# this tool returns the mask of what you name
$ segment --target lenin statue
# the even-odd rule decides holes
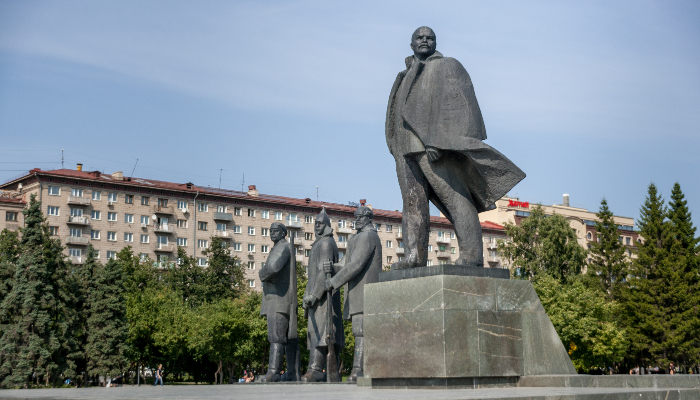
[[[295,253],[293,245],[285,240],[287,229],[283,224],[276,222],[271,224],[270,231],[270,238],[274,243],[267,260],[267,264],[260,270],[259,275],[262,282],[263,290],[261,314],[267,317],[268,339],[270,346],[270,351],[268,372],[260,381],[265,382],[276,382],[281,380],[294,381],[299,381],[299,349],[297,329],[297,286]],[[282,377],[280,373],[285,353],[287,358],[287,373]]]
[[[326,278],[323,266],[324,262],[338,263],[338,249],[333,236],[333,231],[329,217],[324,208],[316,218],[314,229],[316,238],[311,247],[308,265],[308,280],[303,300],[303,306],[306,311],[308,322],[307,346],[310,352],[308,371],[300,377],[302,382],[319,382],[324,381],[324,371],[328,354],[328,333],[329,306],[328,301],[331,301],[333,337],[330,344],[334,345],[337,367],[341,348],[344,347],[344,330],[341,311],[340,290],[333,290],[330,300],[324,286]]]
[[[356,382],[358,377],[363,377],[364,339],[363,328],[364,304],[364,284],[379,282],[379,274],[382,269],[382,250],[381,241],[373,222],[373,211],[364,205],[355,210],[355,228],[358,232],[350,237],[347,248],[347,255],[337,264],[330,262],[324,262],[324,271],[331,274],[332,278],[326,279],[324,285],[326,290],[336,289],[346,284],[343,313],[344,319],[352,321],[352,330],[355,340],[353,367],[347,382]]]
[[[388,147],[395,159],[398,180],[403,199],[403,228],[405,255],[402,260],[392,265],[392,270],[426,266],[429,234],[429,200],[453,223],[461,254],[454,264],[483,267],[482,231],[477,213],[492,209],[497,201],[525,177],[525,173],[498,151],[482,142],[487,138],[483,119],[469,74],[459,62],[436,51],[436,35],[430,27],[420,27],[412,34],[411,45],[414,54],[405,59],[406,69],[398,74],[391,90],[388,105],[385,130]]]

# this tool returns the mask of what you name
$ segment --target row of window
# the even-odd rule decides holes
[[[13,222],[18,220],[18,212],[13,212],[7,211],[5,220],[8,221],[13,221]]]

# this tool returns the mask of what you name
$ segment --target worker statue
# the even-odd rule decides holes
[[[299,381],[299,347],[297,329],[297,310],[298,306],[295,251],[293,245],[286,240],[287,228],[279,222],[271,223],[270,231],[270,237],[274,244],[268,257],[266,265],[260,270],[259,275],[263,288],[262,304],[260,314],[267,317],[268,339],[270,346],[269,365],[267,373],[261,380],[262,382]],[[287,361],[287,371],[283,378],[280,373],[285,353]]]
[[[303,307],[308,320],[307,332],[307,346],[310,352],[308,371],[300,377],[302,382],[319,382],[324,381],[324,369],[328,369],[330,381],[339,381],[338,368],[340,351],[344,346],[344,330],[341,311],[340,291],[335,289],[330,292],[326,291],[324,284],[326,277],[323,266],[324,262],[338,263],[338,249],[333,236],[333,231],[329,217],[324,208],[315,219],[314,231],[316,238],[311,247],[308,264],[308,280],[303,299]],[[330,349],[332,359],[327,361]]]
[[[398,74],[391,90],[388,105],[385,130],[388,147],[395,159],[398,180],[403,199],[403,239],[406,256],[392,266],[392,270],[425,266],[427,261],[429,230],[429,201],[433,203],[453,225],[459,246],[459,257],[454,264],[474,266],[483,266],[482,231],[477,213],[492,209],[496,202],[526,176],[524,172],[498,151],[482,142],[487,138],[484,123],[469,74],[459,62],[436,51],[436,35],[430,27],[420,27],[412,34],[411,45],[414,54],[406,58],[406,69]]]

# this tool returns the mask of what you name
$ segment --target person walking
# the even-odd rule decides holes
[[[161,384],[161,388],[163,385],[162,373],[163,374],[162,364],[159,364],[157,371],[156,369],[155,381],[155,385],[153,386],[157,386],[158,382],[159,380]]]

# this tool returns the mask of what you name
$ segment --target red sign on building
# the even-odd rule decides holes
[[[516,207],[529,208],[529,202],[523,202],[510,199],[509,202],[509,206],[512,207]]]

